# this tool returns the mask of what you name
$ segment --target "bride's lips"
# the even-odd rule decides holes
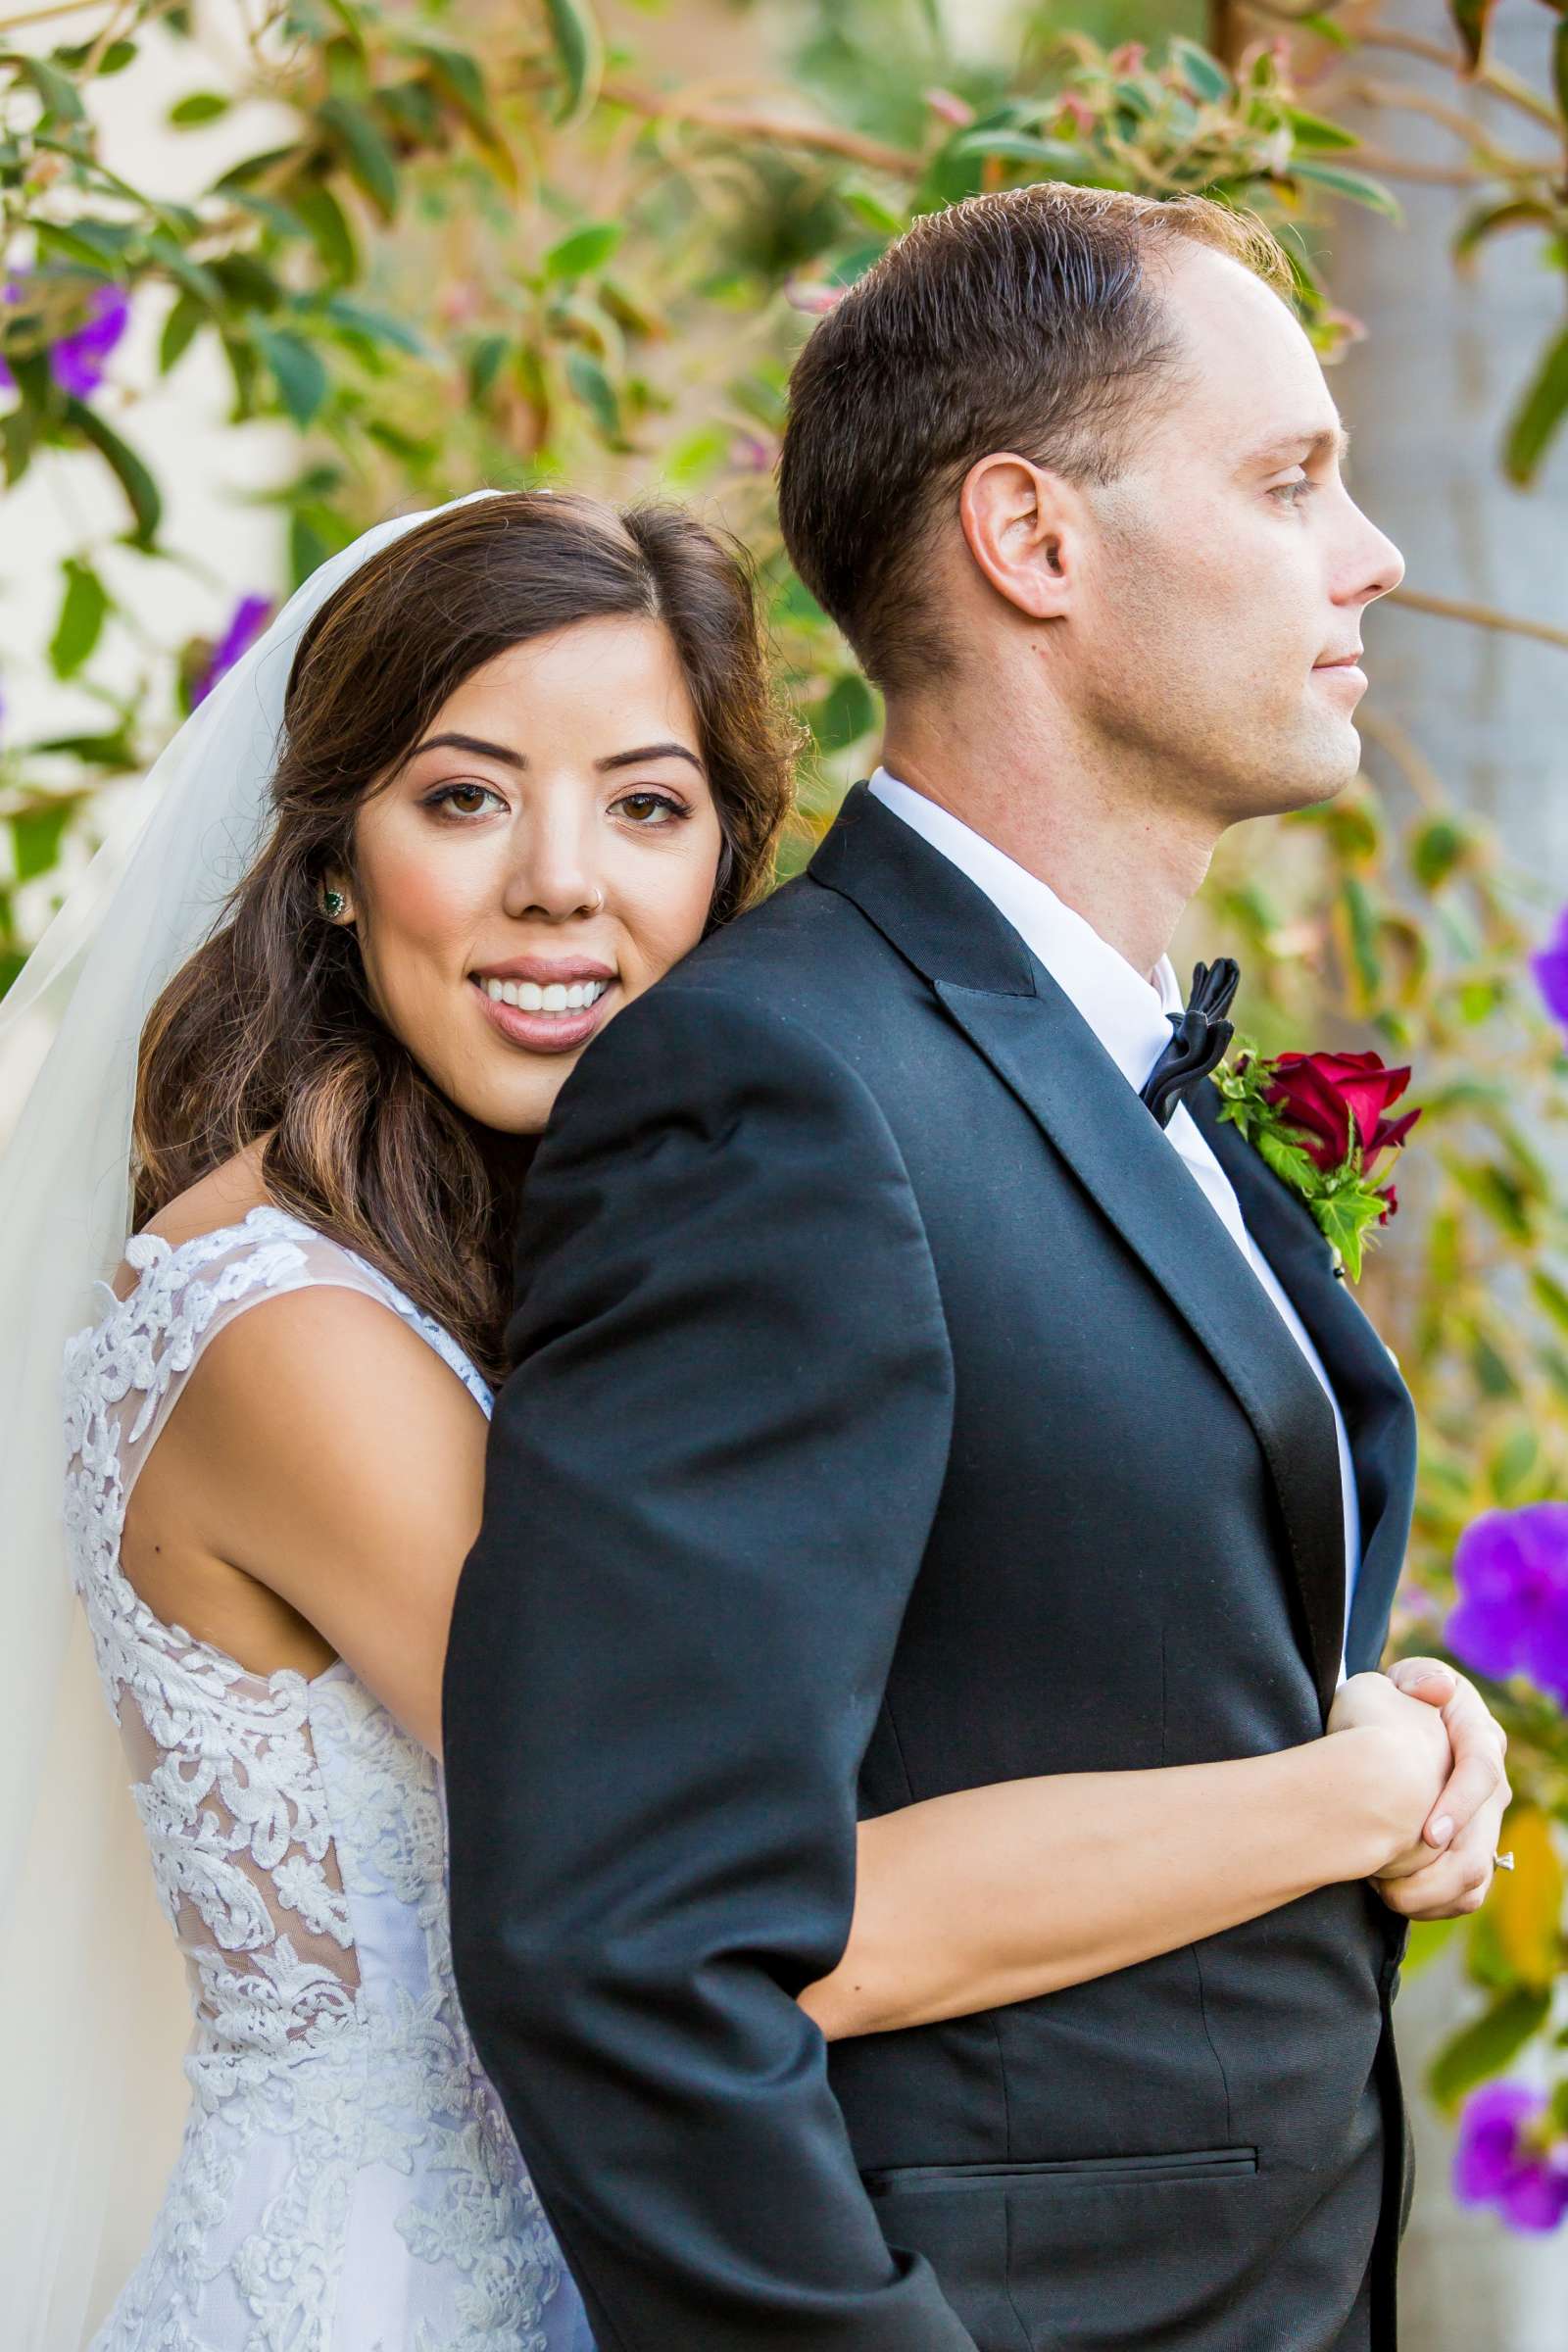
[[[552,964],[543,959],[523,958],[469,974],[468,979],[482,1011],[495,1031],[510,1044],[538,1054],[561,1054],[575,1051],[591,1037],[604,1020],[615,995],[618,981],[611,967],[595,963]],[[574,1012],[528,1011],[488,995],[485,984],[490,979],[533,980],[541,986],[598,980],[608,983],[594,1004]]]

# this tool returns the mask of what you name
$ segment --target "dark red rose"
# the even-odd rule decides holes
[[[1400,1145],[1421,1114],[1418,1108],[1391,1121],[1385,1114],[1410,1083],[1410,1067],[1388,1068],[1377,1054],[1286,1054],[1278,1057],[1265,1097],[1300,1133],[1303,1147],[1320,1172],[1329,1173],[1346,1162],[1354,1141],[1363,1153],[1363,1174],[1369,1176],[1384,1151]]]

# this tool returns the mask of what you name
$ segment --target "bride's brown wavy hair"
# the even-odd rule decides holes
[[[465,678],[505,649],[592,617],[646,615],[668,629],[694,708],[723,841],[710,929],[766,894],[789,803],[797,737],[771,688],[750,567],[741,549],[673,505],[646,503],[620,510],[581,495],[516,490],[441,511],[370,557],[324,603],[301,637],[289,675],[270,834],[208,939],[165,986],[142,1030],[133,1137],[135,1229],[203,1176],[266,1135],[262,1180],[276,1202],[370,1260],[453,1335],[493,1382],[503,1374],[512,1229],[526,1146],[480,1126],[438,1089],[372,1006],[353,931],[323,918],[321,879],[328,869],[352,872],[356,811]]]

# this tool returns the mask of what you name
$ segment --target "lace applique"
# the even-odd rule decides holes
[[[137,1286],[66,1348],[67,1524],[74,1579],[85,1605],[106,1695],[121,1725],[159,1893],[187,1961],[197,2030],[186,2063],[193,2107],[152,2244],[97,2338],[92,2352],[549,2352],[585,2340],[579,2306],[493,2089],[480,2069],[458,2008],[447,1925],[445,1818],[439,1768],[340,1660],[310,1681],[290,1669],[263,1677],[153,1613],[121,1571],[120,1541],[133,1480],[204,1346],[250,1302],[315,1282],[354,1288],[379,1299],[418,1330],[488,1413],[491,1391],[457,1344],[375,1268],[282,1210],[263,1206],[235,1226],[175,1246],[144,1234],[125,1247]]]

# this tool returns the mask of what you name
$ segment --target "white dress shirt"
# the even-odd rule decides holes
[[[1184,1000],[1169,956],[1161,956],[1152,985],[1052,889],[968,826],[879,765],[868,782],[872,794],[972,880],[1009,922],[1079,1012],[1135,1092],[1141,1089],[1173,1035],[1167,1015],[1184,1011]],[[1163,1133],[1259,1281],[1323,1388],[1333,1411],[1340,1465],[1346,1546],[1346,1625],[1360,1564],[1360,1524],[1353,1465],[1345,1422],[1328,1374],[1294,1305],[1247,1227],[1234,1189],[1185,1102],[1180,1102]]]

